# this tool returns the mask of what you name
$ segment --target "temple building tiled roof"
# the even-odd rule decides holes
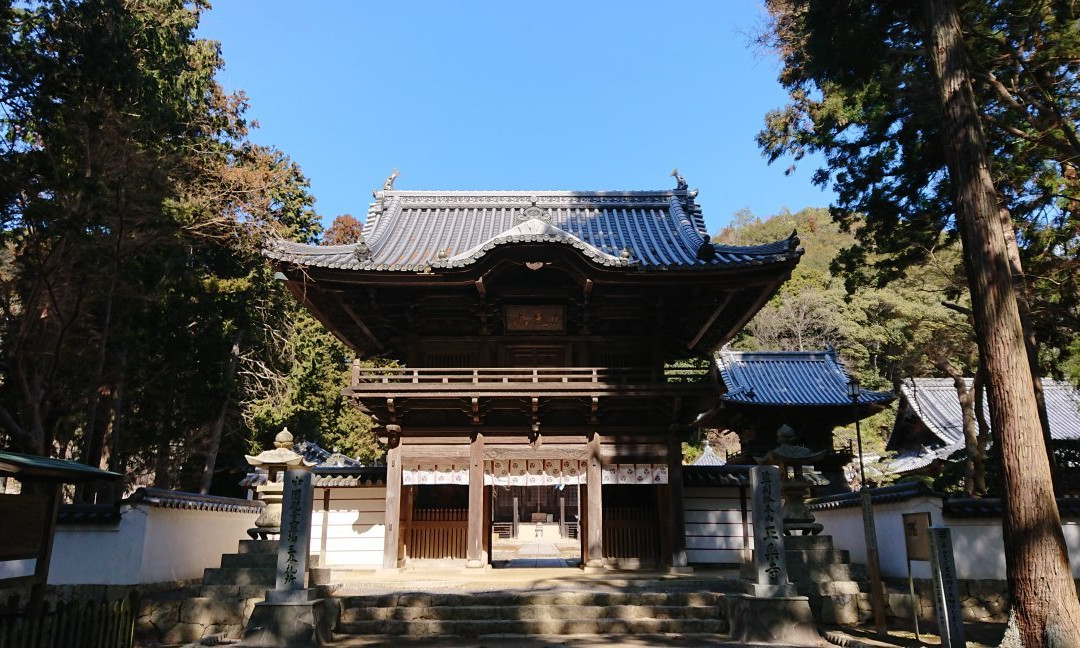
[[[753,246],[718,245],[711,242],[692,190],[609,192],[533,191],[400,191],[391,189],[376,193],[376,202],[371,204],[361,239],[355,245],[311,246],[276,240],[266,251],[267,256],[285,263],[332,269],[399,272],[429,272],[470,266],[495,248],[510,243],[539,243],[571,246],[595,264],[606,267],[646,271],[687,270],[751,266],[796,259],[801,254],[796,236],[769,244]]]
[[[726,460],[722,458],[713,451],[710,443],[706,442],[704,449],[701,455],[693,461],[690,465],[699,466],[721,466],[727,464]]]
[[[846,390],[849,378],[835,350],[813,351],[736,351],[723,348],[717,356],[721,377],[727,391],[720,397],[725,403],[748,405],[811,407],[819,406],[852,406]],[[858,402],[860,406],[888,404],[893,398],[892,393],[861,390]]]
[[[891,471],[901,473],[923,469],[936,461],[943,460],[964,446],[962,409],[952,378],[908,378],[901,385],[901,407],[887,447],[898,452],[890,467]],[[1080,442],[1080,396],[1069,382],[1043,378],[1043,387],[1052,438],[1059,442]],[[912,439],[913,428],[925,429],[932,438]],[[989,413],[984,398],[984,414],[989,422]],[[968,378],[965,383],[971,388],[972,379]]]

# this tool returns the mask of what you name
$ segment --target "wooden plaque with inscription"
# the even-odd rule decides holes
[[[49,524],[48,516],[50,500],[49,496],[1,494],[0,499],[0,520],[4,520],[0,527],[0,560],[17,560],[35,558],[39,556]]]
[[[551,332],[562,332],[564,328],[564,307],[560,305],[506,305],[506,331]]]

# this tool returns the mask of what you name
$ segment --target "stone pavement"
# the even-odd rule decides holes
[[[683,648],[760,648],[761,644],[747,644],[727,642],[717,639],[716,635],[687,635],[581,635],[529,636],[515,635],[493,636],[476,639],[432,639],[370,638],[354,637],[329,644],[335,648],[356,648],[399,647],[406,648],[436,646],[440,648],[504,648],[511,645],[515,648],[590,647],[622,647],[633,648],[650,647]],[[830,648],[834,646],[823,639],[821,648]],[[769,644],[774,648],[796,648],[777,644]]]

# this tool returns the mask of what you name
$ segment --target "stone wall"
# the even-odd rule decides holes
[[[1007,582],[1003,580],[986,580],[962,579],[958,582],[958,590],[961,598],[962,612],[965,621],[997,622],[1004,623],[1008,620],[1009,602]],[[910,590],[907,579],[886,579],[887,615],[908,620],[912,619],[912,611]],[[919,620],[932,621],[935,617],[935,608],[932,582],[928,579],[915,579],[916,595],[919,601]]]

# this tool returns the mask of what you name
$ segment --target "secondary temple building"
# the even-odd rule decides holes
[[[393,189],[393,177],[375,195],[361,237],[354,245],[310,246],[278,241],[268,252],[297,298],[361,358],[382,358],[381,369],[355,363],[347,393],[372,418],[387,449],[385,480],[346,466],[317,477],[313,546],[327,545],[331,487],[375,484],[379,489],[355,489],[361,518],[351,528],[382,528],[381,565],[389,569],[423,557],[453,557],[477,568],[491,561],[491,539],[507,522],[520,523],[519,507],[579,538],[583,565],[599,566],[616,561],[682,566],[689,562],[681,445],[699,424],[716,415],[721,385],[714,355],[775,293],[802,255],[796,236],[761,246],[730,246],[711,243],[694,192],[678,176],[678,188],[664,191],[590,192],[550,191],[405,191]],[[375,491],[383,505],[364,507]]]

